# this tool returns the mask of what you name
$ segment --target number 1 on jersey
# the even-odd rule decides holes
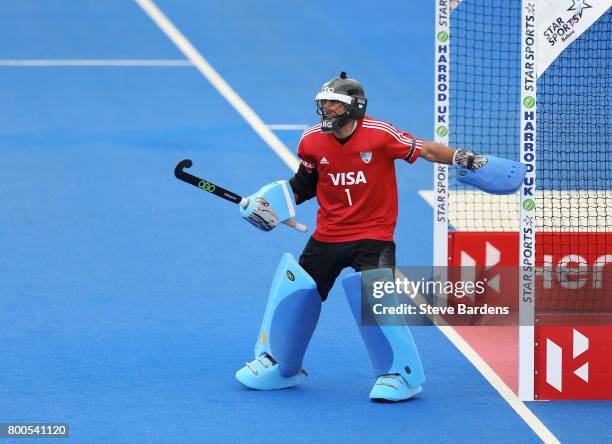
[[[345,191],[347,195],[348,201],[349,206],[352,206],[352,200],[349,188],[345,188]]]

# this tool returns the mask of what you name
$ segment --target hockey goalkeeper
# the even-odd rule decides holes
[[[432,162],[456,165],[461,168],[459,179],[493,194],[513,193],[520,185],[524,174],[521,164],[460,149],[455,150],[438,143],[421,140],[385,122],[366,116],[367,99],[361,84],[343,73],[323,85],[315,100],[320,123],[305,130],[299,142],[298,153],[301,162],[297,173],[288,181],[281,181],[268,185],[249,197],[249,205],[241,210],[243,217],[258,228],[268,231],[295,214],[295,206],[316,196],[319,206],[315,230],[297,262],[288,252],[284,255],[276,270],[255,348],[255,358],[236,373],[237,379],[248,388],[264,390],[286,388],[298,384],[307,374],[302,368],[303,358],[319,317],[321,307],[340,272],[348,266],[356,272],[343,279],[343,287],[371,359],[377,379],[370,393],[371,400],[400,401],[409,399],[421,391],[425,378],[417,348],[406,326],[365,326],[361,324],[362,290],[367,282],[393,279],[395,256],[394,232],[398,210],[395,160],[402,160],[412,165],[419,157]]]

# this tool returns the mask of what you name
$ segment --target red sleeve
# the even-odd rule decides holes
[[[304,134],[299,143],[297,153],[299,159],[302,165],[306,168],[307,172],[316,171],[316,160],[309,152],[307,148],[307,144],[304,139]]]
[[[391,130],[387,132],[387,140],[385,146],[385,152],[387,156],[393,159],[403,159],[412,164],[419,157],[423,142],[421,139],[413,137],[412,135],[408,133],[395,128],[389,125]]]

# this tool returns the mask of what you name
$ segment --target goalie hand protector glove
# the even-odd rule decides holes
[[[476,187],[490,194],[511,194],[516,192],[520,187],[526,175],[526,165],[510,160],[501,158],[491,155],[483,156],[461,149],[455,152],[453,163],[460,166],[457,175],[457,180],[462,183]]]
[[[270,231],[280,223],[278,216],[267,200],[263,197],[257,197],[253,199],[254,204],[248,209],[250,210],[249,214],[244,218],[251,224],[263,231]]]
[[[274,182],[263,187],[255,193],[247,197],[248,205],[240,208],[240,213],[249,223],[263,231],[270,231],[282,222],[292,221],[295,216],[295,200],[290,187],[287,181],[282,180]],[[306,232],[306,226],[302,228],[295,228],[301,231]]]
[[[473,171],[474,171],[484,166],[487,162],[487,157],[483,155],[479,154],[460,148],[455,151],[453,158],[453,164],[465,167]]]

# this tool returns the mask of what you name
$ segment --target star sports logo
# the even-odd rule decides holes
[[[551,20],[548,25],[539,25],[543,30],[543,37],[547,40],[551,47],[555,46],[558,42],[566,42],[568,39],[576,37],[576,29],[579,28],[578,33],[583,32],[578,24],[582,21],[584,10],[594,8],[584,0],[571,0],[571,6],[565,12],[570,14],[561,13],[555,18],[551,17]],[[562,8],[559,12],[563,11]]]
[[[575,11],[577,16],[581,18],[582,18],[582,14],[584,9],[592,8],[592,6],[587,4],[585,0],[572,0],[572,6],[566,11]]]

